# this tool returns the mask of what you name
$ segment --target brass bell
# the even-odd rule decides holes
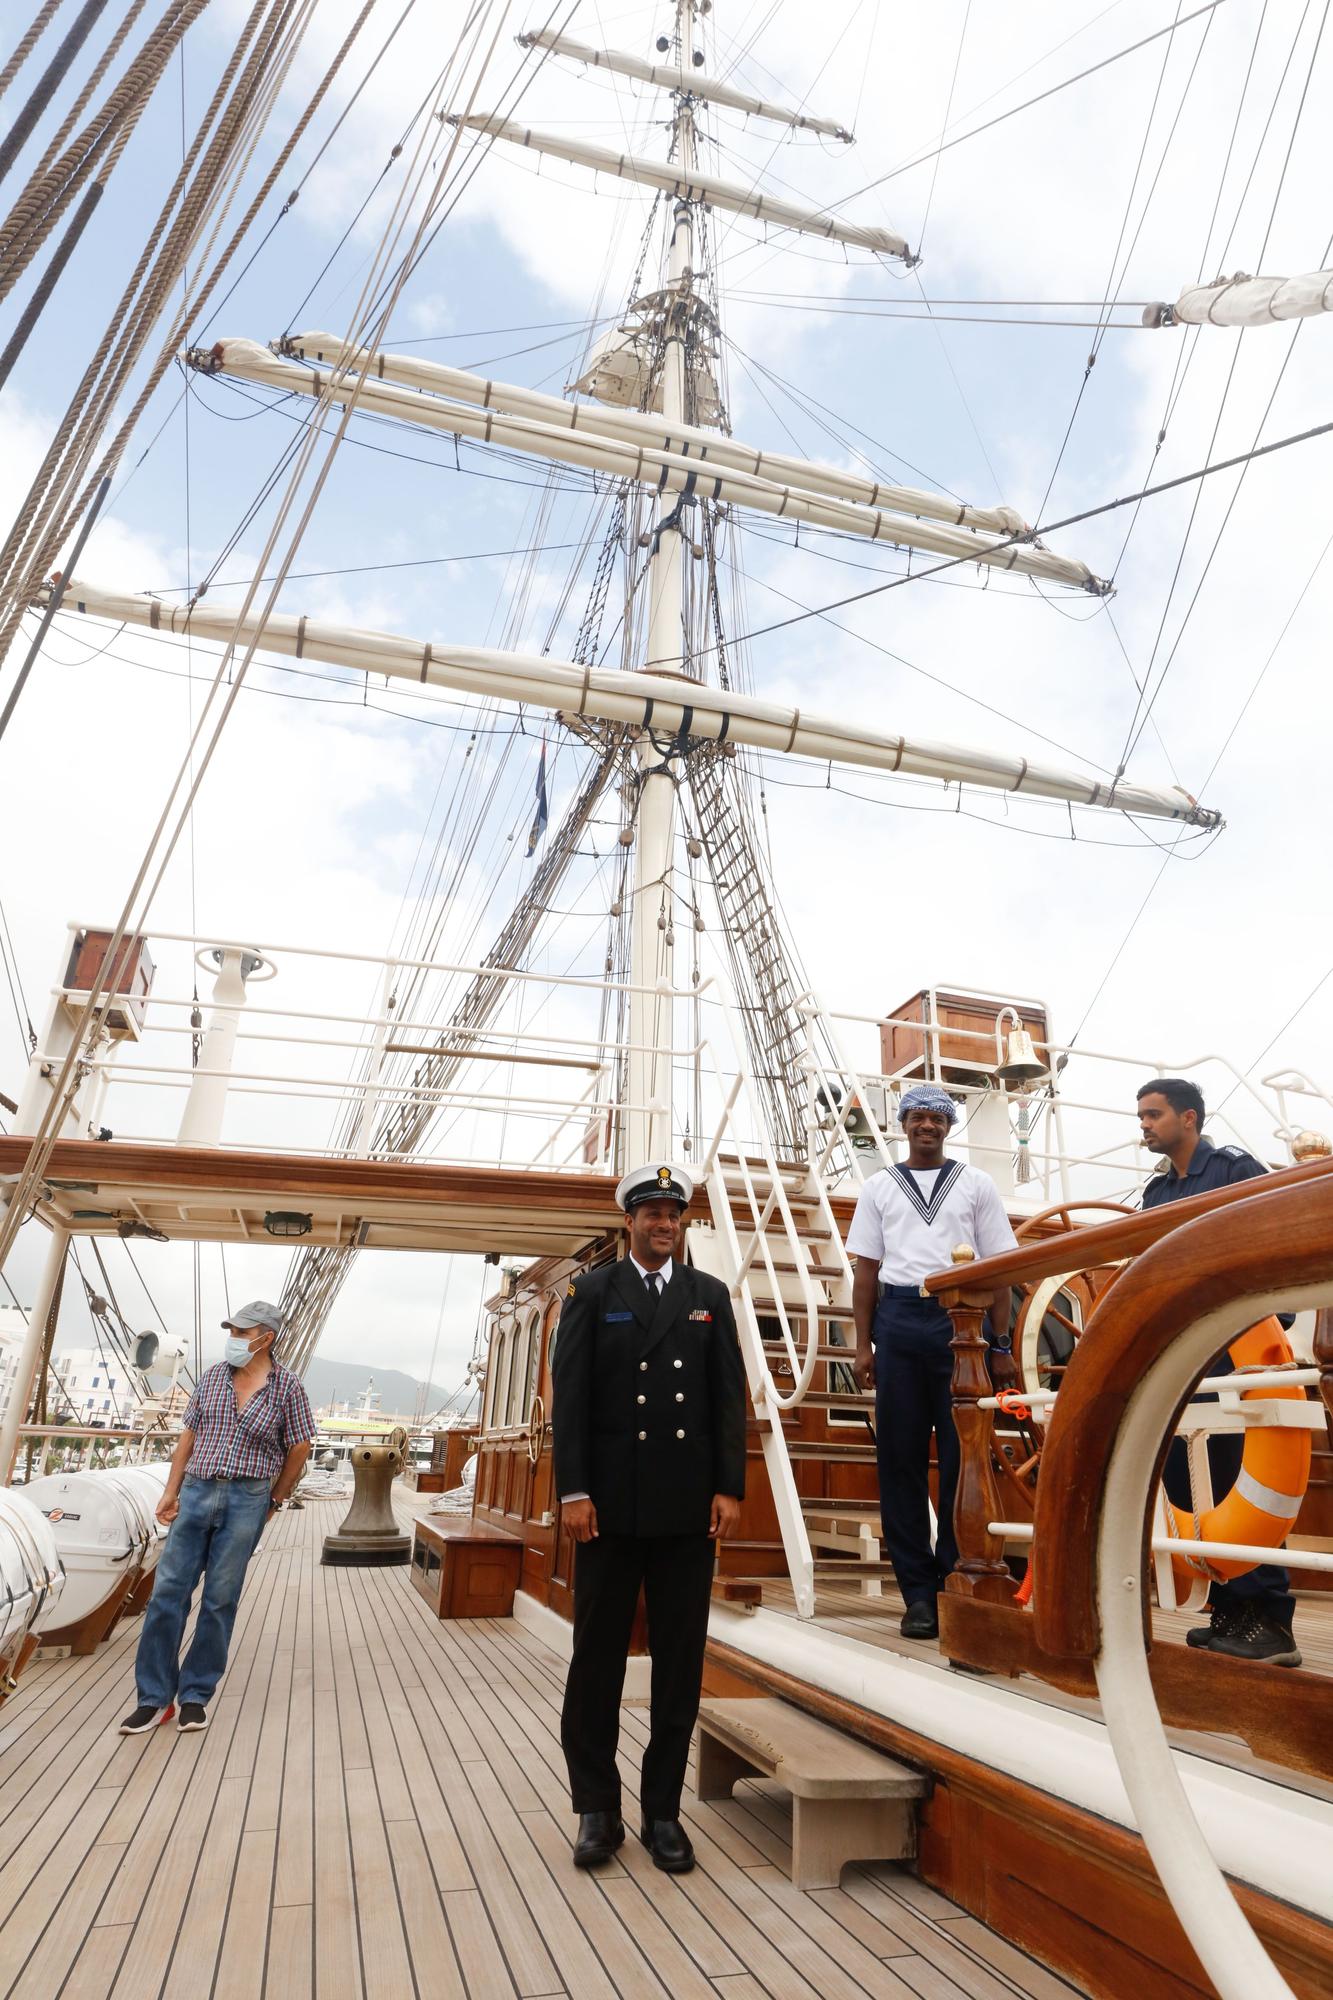
[[[1333,1146],[1324,1134],[1313,1130],[1303,1130],[1295,1135],[1291,1142],[1290,1148],[1294,1162],[1303,1163],[1315,1159],[1326,1158],[1333,1154]]]
[[[1037,1057],[1030,1033],[1020,1026],[1008,1031],[1005,1040],[1005,1059],[997,1066],[995,1074],[998,1080],[1007,1085],[1025,1086],[1048,1075],[1047,1065]]]

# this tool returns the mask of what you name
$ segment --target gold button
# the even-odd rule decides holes
[[[647,1432],[641,1430],[638,1434],[639,1441],[645,1441],[647,1436]]]
[[[675,1398],[678,1403],[682,1403],[685,1400],[683,1392],[677,1392]]]
[[[646,1400],[646,1396],[643,1394],[639,1394],[636,1399],[638,1404],[641,1405],[645,1404]]]
[[[679,1440],[683,1440],[686,1434],[683,1429],[679,1429],[676,1434]]]

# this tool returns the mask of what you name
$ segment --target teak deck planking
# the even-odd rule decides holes
[[[684,1801],[700,1867],[684,1879],[656,1872],[633,1833],[637,1762],[647,1730],[642,1706],[626,1706],[621,1748],[630,1838],[609,1869],[582,1876],[569,1863],[573,1827],[558,1736],[563,1664],[512,1621],[437,1622],[404,1569],[325,1569],[317,1560],[332,1508],[314,1500],[270,1528],[241,1602],[230,1665],[203,1735],[120,1739],[114,1726],[133,1701],[134,1619],[90,1658],[36,1659],[0,1716],[0,2000],[434,2000],[542,2000],[561,1993],[587,2000],[1078,2000],[1075,1990],[895,1867],[849,1868],[840,1889],[802,1895],[788,1881],[790,1815],[776,1787],[746,1783],[717,1807]]]

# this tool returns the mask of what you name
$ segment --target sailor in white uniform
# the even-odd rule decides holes
[[[853,1301],[856,1335],[855,1374],[863,1386],[876,1388],[876,1430],[883,1539],[907,1608],[900,1629],[907,1638],[937,1637],[936,1595],[958,1558],[952,1520],[960,1452],[951,1410],[952,1325],[944,1309],[920,1290],[922,1279],[949,1269],[955,1245],[967,1244],[981,1260],[1017,1246],[995,1184],[982,1170],[945,1157],[945,1140],[958,1115],[956,1102],[938,1085],[925,1084],[903,1093],[899,1116],[909,1143],[908,1160],[870,1176],[861,1190],[845,1247],[855,1262]],[[996,1294],[988,1313],[992,1376],[1000,1388],[1015,1379],[1010,1349],[1008,1289]],[[939,1481],[936,1546],[930,1540],[928,1473],[932,1430],[935,1434]]]

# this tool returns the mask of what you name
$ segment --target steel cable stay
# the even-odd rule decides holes
[[[1122,760],[1130,755],[1143,731],[1138,716],[1142,708],[1145,722],[1151,715],[1156,698],[1156,690],[1150,699],[1146,699],[1146,686],[1151,681],[1153,667],[1164,632],[1166,621],[1202,495],[1201,486],[1195,496],[1162,613],[1140,696],[1122,754]],[[1309,9],[1310,0],[1307,0],[1290,46],[1255,149],[1245,183],[1238,201],[1231,229],[1222,252],[1223,259],[1227,257],[1252,182],[1265,146]],[[1329,12],[1327,0],[1321,17],[1305,79],[1290,133],[1282,167],[1272,201],[1258,260],[1261,264],[1276,220],[1277,209],[1281,198],[1301,116]],[[1243,469],[1184,617],[1178,630],[1158,684],[1158,691],[1170,667],[1197,602],[1238,496],[1247,468]],[[1240,358],[1242,335],[1235,345],[1223,390],[1208,449],[1210,458],[1220,428],[1226,403]],[[1295,329],[1281,364],[1267,405],[1254,434],[1257,443],[1286,369],[1300,329],[1301,321]],[[1240,114],[1239,106],[1223,171],[1223,182],[1230,161]],[[1210,239],[1222,195],[1222,183],[1219,187],[1208,232]],[[1252,68],[1263,20],[1262,16],[1251,51],[1250,64]],[[1126,546],[1138,516],[1137,507],[1126,536]],[[1197,337],[1185,365],[1185,374],[1197,348]],[[1333,237],[1324,252],[1324,262],[1333,252]],[[1207,259],[1207,244],[1203,255]],[[1250,72],[1247,68],[1246,86]],[[1185,385],[1182,374],[1181,389]],[[1200,266],[1201,273],[1206,263]],[[1159,436],[1159,447],[1163,432]]]

